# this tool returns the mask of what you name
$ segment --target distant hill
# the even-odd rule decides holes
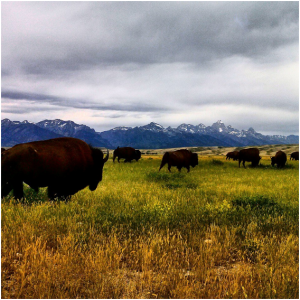
[[[9,147],[16,144],[65,136],[79,138],[96,147],[105,147],[111,149],[118,147],[129,146],[142,149],[154,149],[183,147],[206,146],[240,147],[247,146],[278,144],[299,144],[299,136],[291,135],[287,136],[275,135],[263,135],[257,132],[252,128],[240,131],[230,126],[225,126],[224,122],[219,121],[209,126],[202,124],[196,125],[186,124],[182,124],[176,128],[169,127],[165,128],[157,123],[152,122],[148,125],[136,127],[117,127],[107,131],[101,132],[97,132],[93,129],[85,125],[81,125],[77,124],[72,121],[54,120],[46,120],[36,123],[12,121],[8,119],[1,120],[1,142],[3,147]]]
[[[46,120],[36,123],[37,126],[46,130],[68,137],[72,137],[77,138],[83,140],[89,144],[96,147],[102,147],[111,148],[113,147],[110,142],[101,137],[95,130],[85,125],[81,125],[77,124],[72,121],[65,121],[57,119],[55,120]]]
[[[190,124],[182,124],[176,128],[169,127],[165,128],[158,124],[153,122],[147,125],[138,127],[119,127],[100,133],[102,137],[109,141],[114,147],[131,145],[137,148],[151,149],[168,148],[180,147],[201,146],[215,146],[238,147],[254,145],[283,144],[295,144],[299,143],[299,136],[291,135],[287,137],[285,136],[272,136],[259,134],[252,128],[240,131],[231,126],[227,126],[219,120],[211,126],[207,126],[200,124],[195,126]]]
[[[11,147],[17,144],[29,142],[34,141],[44,140],[53,138],[62,137],[62,135],[44,129],[39,127],[34,124],[27,121],[19,122],[15,121],[15,122],[9,120],[9,119],[5,119],[1,121],[1,147]]]
[[[47,120],[39,122],[35,124],[27,121],[20,122],[16,121],[10,121],[9,119],[5,119],[1,121],[1,145],[4,147],[10,147],[17,144],[22,143],[33,141],[37,141],[60,137],[71,137],[78,138],[82,140],[93,146],[98,147],[103,147],[112,148],[112,146],[109,142],[105,140],[91,128],[85,125],[79,125],[71,121],[53,120]]]

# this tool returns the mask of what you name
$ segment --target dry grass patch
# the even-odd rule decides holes
[[[18,203],[9,197],[3,200],[1,205],[2,227],[1,243],[2,249],[2,298],[90,298],[174,298],[178,299],[199,298],[298,298],[299,290],[298,260],[299,242],[298,236],[299,228],[299,185],[298,162],[292,161],[290,168],[278,170],[269,166],[256,168],[238,168],[237,162],[227,162],[223,156],[202,156],[197,167],[188,172],[175,170],[170,173],[165,169],[158,172],[160,161],[144,159],[130,164],[108,162],[104,169],[103,180],[94,193],[86,189],[73,196],[69,202],[48,202],[44,188],[37,195],[26,188],[27,203]]]

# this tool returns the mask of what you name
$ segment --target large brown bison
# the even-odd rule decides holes
[[[114,150],[113,157],[113,162],[114,162],[116,157],[118,157],[118,162],[120,162],[120,159],[123,158],[126,160],[123,162],[131,162],[134,158],[137,162],[141,157],[141,152],[131,147],[116,147],[118,148]]]
[[[233,161],[237,161],[239,157],[239,151],[235,151],[231,152],[228,152],[226,156],[226,160],[228,159],[229,161],[232,157]]]
[[[278,151],[273,158],[272,156],[271,159],[271,164],[273,167],[276,163],[277,165],[277,167],[280,168],[284,167],[287,160],[287,158],[286,153],[285,153],[282,151]]]
[[[291,160],[298,160],[299,162],[299,151],[297,151],[292,153],[291,152],[290,159]]]
[[[109,154],[107,150],[107,156],[103,159],[103,152],[90,146],[82,140],[68,137],[19,144],[5,151],[2,156],[1,169],[2,176],[1,180],[2,188],[1,186],[2,197],[7,196],[11,190],[13,190],[15,198],[19,199],[23,198],[23,181],[36,191],[40,187],[48,187],[48,195],[51,200],[57,197],[68,198],[88,185],[91,191],[95,190],[98,184],[102,179],[102,175],[104,163],[108,160]]]
[[[239,168],[242,160],[244,168],[245,168],[245,161],[250,162],[251,162],[253,167],[259,166],[258,165],[261,158],[259,155],[259,149],[255,148],[249,148],[247,149],[243,149],[239,151]]]
[[[179,171],[181,171],[181,167],[185,167],[189,173],[190,169],[190,166],[194,167],[199,164],[198,163],[198,156],[197,154],[185,149],[175,151],[171,152],[166,152],[163,156],[159,171],[161,170],[164,165],[168,163],[168,169],[170,173],[171,171],[171,166],[176,166]]]

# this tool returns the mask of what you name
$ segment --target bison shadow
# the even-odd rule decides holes
[[[171,190],[181,188],[192,189],[196,189],[198,186],[198,184],[191,182],[191,180],[188,174],[189,173],[158,173],[154,171],[146,173],[146,177],[147,181],[159,183],[166,188]]]
[[[276,166],[272,166],[270,161],[270,164],[266,163],[268,164],[262,164],[262,163],[255,167],[251,165],[247,166],[247,167],[251,168],[262,169],[279,170],[292,169],[296,169],[297,167],[291,164],[285,164],[285,166],[281,168],[279,168]]]
[[[155,182],[165,182],[163,183],[169,182],[173,182],[177,180],[184,180],[187,174],[188,173],[178,173],[180,172],[174,173],[159,173],[155,171],[151,171],[146,174],[146,178],[148,181]]]
[[[220,160],[216,159],[212,159],[212,161],[210,161],[210,164],[215,165],[221,165],[219,166],[224,165],[224,162]]]

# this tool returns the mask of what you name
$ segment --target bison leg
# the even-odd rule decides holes
[[[171,164],[168,164],[168,169],[170,173],[171,171]]]
[[[241,160],[239,158],[239,169],[240,167]]]
[[[190,171],[190,166],[185,167],[187,168],[187,173],[191,172]]]
[[[48,197],[50,200],[54,200],[57,196],[57,194],[54,190],[53,187],[49,186],[48,189]]]
[[[8,181],[7,183],[3,184],[2,182],[1,187],[1,198],[4,198],[5,197],[12,191],[13,187]]]
[[[183,168],[181,166],[177,166],[178,171],[181,172],[181,168]]]
[[[166,163],[167,162],[162,161],[160,166],[159,171],[161,170]]]
[[[14,197],[19,200],[23,198],[24,198],[23,187],[23,183],[22,181],[18,181],[14,183],[13,186]]]

